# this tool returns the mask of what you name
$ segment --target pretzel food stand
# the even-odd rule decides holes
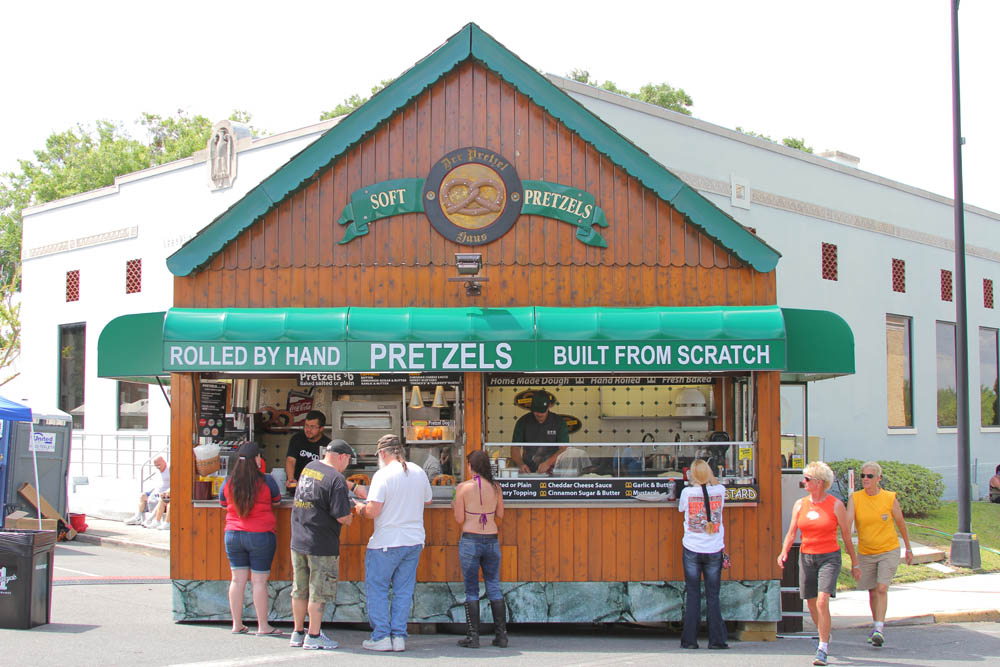
[[[778,308],[774,274],[778,253],[471,23],[249,192],[167,260],[174,277],[174,307],[165,313],[122,317],[108,326],[123,340],[134,316],[163,322],[153,355],[171,377],[173,509],[171,543],[174,617],[178,621],[227,619],[229,571],[223,543],[224,513],[213,500],[195,500],[194,445],[257,438],[270,467],[284,465],[285,446],[308,408],[328,416],[328,433],[344,437],[360,451],[348,474],[371,474],[373,435],[394,431],[404,438],[412,462],[443,465],[441,473],[462,481],[466,454],[481,447],[490,454],[505,492],[501,581],[512,622],[679,621],[683,612],[682,519],[674,500],[691,459],[707,457],[728,488],[726,538],[734,566],[724,574],[722,600],[725,619],[773,623],[781,617],[777,552],[780,540],[779,386],[783,372],[806,378],[853,372],[853,337],[841,318],[831,313]],[[464,597],[449,486],[435,486],[435,502],[425,511],[426,545],[421,555],[412,622],[460,622]],[[522,473],[511,460],[513,425],[543,390],[571,431],[566,449],[546,474]],[[338,602],[326,611],[334,621],[365,621],[364,550],[373,524],[357,520],[342,532]],[[270,576],[273,618],[290,619],[289,500],[278,511],[278,549]]]

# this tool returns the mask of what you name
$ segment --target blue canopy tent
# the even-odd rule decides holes
[[[31,423],[33,420],[31,409],[23,404],[0,396],[0,420],[9,421],[23,421]],[[38,489],[37,455],[32,449],[33,453],[35,484],[35,488]],[[9,438],[10,428],[3,428],[4,438]],[[39,530],[42,526],[41,512],[39,510],[38,514]],[[32,428],[32,440],[33,438],[33,426]],[[1,478],[5,481],[5,475]],[[2,495],[0,495],[0,500],[2,500]],[[4,518],[0,515],[0,519]]]

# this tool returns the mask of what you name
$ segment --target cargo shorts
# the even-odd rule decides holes
[[[314,603],[336,603],[339,568],[339,556],[322,556],[302,554],[291,549],[291,557],[293,569],[293,582],[291,597],[295,599],[304,599]]]

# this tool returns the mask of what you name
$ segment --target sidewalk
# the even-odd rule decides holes
[[[87,517],[86,522],[88,526],[86,532],[77,534],[76,541],[92,543],[137,551],[165,557],[169,557],[170,541],[170,531],[146,528],[140,525],[130,526],[120,521],[107,520]]]
[[[1000,621],[1000,572],[956,577],[890,586],[888,599],[887,626],[980,621]],[[830,605],[834,628],[840,629],[871,625],[871,614],[867,591],[845,591],[837,594]],[[807,615],[805,622],[806,626],[813,627]]]
[[[979,621],[1000,621],[1000,572],[940,579],[890,586],[887,621],[888,626]],[[135,526],[126,526],[123,522],[88,518],[88,530],[78,535],[77,540],[169,557],[170,532]],[[843,591],[830,601],[834,629],[868,626],[871,622],[867,591]],[[807,614],[803,620],[806,631],[815,630]]]

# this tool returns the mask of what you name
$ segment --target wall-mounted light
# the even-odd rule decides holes
[[[448,282],[465,282],[466,296],[479,296],[482,292],[482,288],[480,284],[489,280],[488,278],[478,276],[482,268],[482,257],[480,253],[455,253],[455,264],[459,277],[448,278]]]

